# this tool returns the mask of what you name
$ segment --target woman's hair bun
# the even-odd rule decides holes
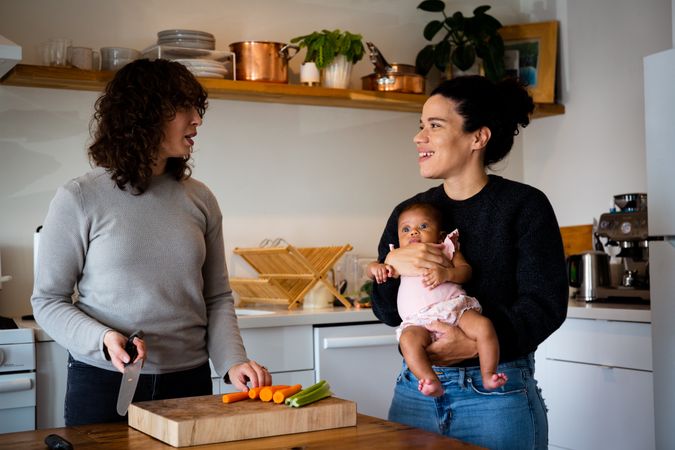
[[[507,78],[495,84],[501,100],[503,111],[502,118],[512,120],[508,127],[513,129],[514,136],[518,134],[518,126],[525,127],[530,123],[530,116],[534,110],[534,101],[525,88],[524,84],[513,78]]]

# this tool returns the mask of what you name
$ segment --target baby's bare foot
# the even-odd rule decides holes
[[[491,390],[496,389],[504,385],[508,381],[508,377],[503,373],[494,373],[487,377],[483,377],[483,386],[486,388]]]
[[[438,379],[420,379],[419,382],[418,388],[420,392],[427,396],[439,397],[444,394],[444,390],[441,383]]]

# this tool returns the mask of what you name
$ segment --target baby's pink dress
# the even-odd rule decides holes
[[[438,320],[456,326],[464,311],[474,309],[480,312],[482,307],[474,297],[467,296],[461,285],[451,282],[446,282],[432,289],[424,286],[422,276],[402,276],[397,298],[398,311],[403,321],[396,331],[397,339],[400,339],[401,332],[405,327],[413,325],[424,326]],[[459,249],[459,231],[455,230],[445,238],[443,251],[450,260],[454,257],[455,249]],[[432,331],[432,339],[437,338]]]

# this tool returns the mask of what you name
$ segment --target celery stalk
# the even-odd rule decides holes
[[[327,384],[327,380],[320,380],[320,381],[311,386],[304,389],[297,393],[292,396],[285,399],[285,404],[289,406],[291,399],[299,397],[305,395],[318,389],[322,387]]]
[[[289,406],[294,407],[301,407],[317,401],[332,395],[329,385],[326,383],[321,386],[309,392],[304,395],[293,398],[289,401]]]

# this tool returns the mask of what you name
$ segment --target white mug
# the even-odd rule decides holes
[[[93,70],[94,66],[94,55],[98,53],[91,48],[85,47],[74,47],[70,46],[68,50],[68,61],[71,66],[81,69],[86,70]]]

